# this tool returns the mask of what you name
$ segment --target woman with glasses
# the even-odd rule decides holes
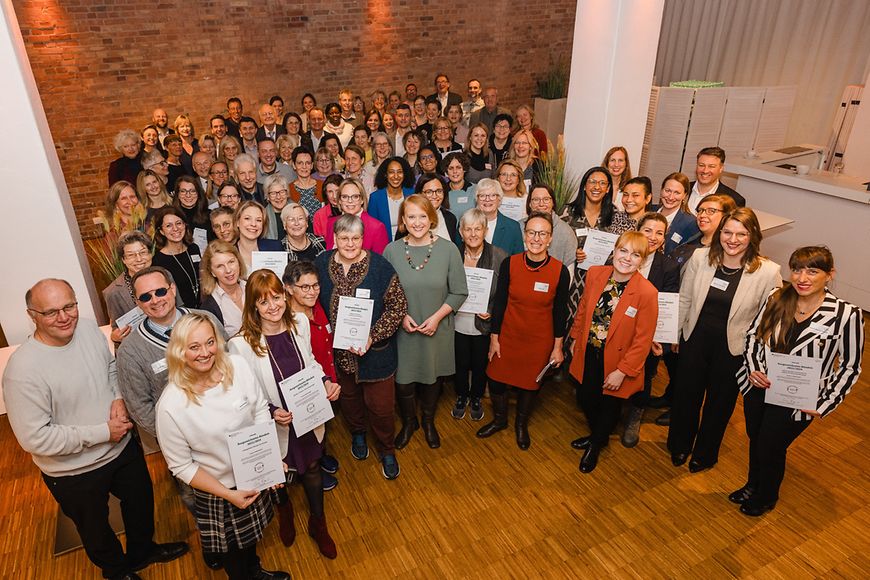
[[[748,208],[740,208],[724,216],[709,248],[697,250],[689,260],[681,283],[679,328],[681,333],[679,365],[673,394],[668,444],[673,466],[682,466],[690,456],[689,471],[698,472],[711,468],[717,463],[719,450],[726,428],[734,409],[738,393],[737,374],[741,367],[745,340],[752,322],[772,290],[781,286],[780,266],[760,255],[761,230],[754,212]]]
[[[191,234],[207,235],[210,224],[208,213],[208,202],[198,183],[196,178],[184,175],[176,181],[176,194],[171,205],[181,211],[185,217],[185,221]],[[194,230],[203,230],[198,233]]]
[[[436,235],[444,240],[451,241],[458,245],[461,243],[458,232],[457,223],[457,218],[450,210],[449,201],[446,196],[444,179],[433,173],[422,174],[418,180],[413,193],[421,195],[427,199],[433,206],[437,219],[433,230]]]
[[[338,199],[339,207],[343,214],[355,215],[360,218],[364,226],[363,249],[382,254],[388,243],[388,235],[384,224],[370,215],[366,210],[367,203],[364,185],[357,179],[346,179],[340,184]],[[335,243],[334,239],[326,238],[327,249],[332,249]],[[334,224],[337,218],[331,218],[330,224]]]
[[[500,183],[494,179],[484,178],[477,184],[475,191],[476,207],[483,212],[487,220],[487,241],[500,248],[506,252],[508,256],[520,253],[524,250],[523,234],[518,222],[504,215],[499,210],[503,195]]]
[[[291,201],[283,208],[279,218],[282,222],[286,235],[281,240],[290,262],[299,261],[313,261],[317,256],[326,251],[326,244],[324,238],[308,231],[309,217],[306,209],[301,205]]]
[[[164,154],[159,151],[153,151],[150,153],[144,154],[142,161],[142,166],[143,170],[149,170],[155,173],[167,189],[167,191],[172,191],[172,188],[167,185],[169,178],[169,166],[165,157]]]
[[[282,210],[288,205],[289,195],[289,184],[287,178],[277,172],[267,177],[263,185],[264,192],[268,203],[266,209],[268,219],[267,238],[281,240],[285,238],[286,232],[283,221],[281,220]]]
[[[229,178],[229,168],[223,160],[213,161],[209,168],[207,187],[205,193],[210,207],[217,202],[217,192],[223,184],[227,182]]]
[[[510,218],[519,221],[526,216],[527,194],[528,190],[523,177],[523,169],[517,162],[511,159],[506,159],[501,162],[496,170],[496,178],[501,186],[503,194],[500,211]]]
[[[517,411],[515,423],[516,445],[522,450],[526,450],[532,445],[527,425],[541,385],[538,378],[546,367],[558,368],[564,360],[563,343],[567,322],[567,299],[569,276],[567,269],[557,260],[548,255],[548,248],[552,239],[553,225],[551,214],[531,213],[525,225],[524,234],[526,250],[503,261],[500,268],[492,316],[487,373],[494,420],[477,431],[477,437],[486,438],[507,427],[507,389],[513,386],[517,391]]]
[[[152,241],[147,235],[140,231],[134,230],[121,235],[117,243],[116,250],[124,266],[124,271],[102,291],[112,328],[111,339],[115,344],[119,344],[132,330],[130,326],[118,327],[116,321],[122,316],[137,307],[131,280],[133,275],[142,270],[151,266],[152,260]]]
[[[244,307],[244,297],[246,272],[240,254],[235,246],[224,241],[216,240],[209,244],[203,254],[200,269],[202,292],[201,309],[212,313],[219,320],[230,337],[234,336],[242,327],[242,314]]]
[[[310,176],[319,181],[324,181],[328,176],[340,173],[336,169],[334,160],[331,153],[326,149],[322,147],[316,151],[314,159],[316,171]]]
[[[378,169],[375,179],[376,190],[371,194],[368,204],[368,211],[371,216],[378,220],[384,225],[390,242],[395,239],[400,220],[399,209],[403,200],[414,192],[414,176],[406,161],[399,157],[392,157],[382,164]]]
[[[241,195],[237,186],[233,182],[227,181],[220,188],[217,192],[217,196],[219,207],[227,208],[233,212],[239,205],[241,201]]]
[[[443,156],[453,151],[461,151],[462,148],[460,144],[453,140],[453,134],[451,122],[445,117],[438,117],[433,124],[433,136],[432,143],[437,149],[439,153]]]
[[[441,378],[455,374],[454,332],[453,315],[466,300],[468,293],[464,267],[456,245],[436,235],[435,230],[438,223],[438,214],[425,196],[414,194],[403,201],[400,211],[402,221],[400,231],[408,233],[402,239],[392,242],[384,252],[384,257],[394,266],[407,297],[408,311],[402,322],[402,329],[398,334],[399,366],[396,376],[397,392],[402,422],[402,428],[395,441],[396,448],[401,449],[407,445],[418,426],[417,413],[418,392],[422,410],[422,428],[429,448],[440,448],[440,437],[435,426],[435,414],[441,390]]]
[[[233,222],[234,210],[228,207],[219,206],[210,212],[210,219],[212,231],[214,239],[235,245],[237,236]]]
[[[366,194],[370,193],[376,189],[374,181],[381,164],[393,156],[393,147],[386,133],[382,132],[373,132],[371,140],[373,153],[371,162],[365,164],[361,181],[364,185]]]
[[[252,369],[259,385],[268,398],[272,416],[277,425],[279,444],[284,456],[283,460],[291,473],[299,477],[309,506],[308,533],[315,540],[322,555],[333,560],[337,554],[336,547],[328,532],[324,511],[324,503],[320,459],[323,453],[324,424],[298,436],[292,425],[293,418],[279,386],[281,382],[306,369],[312,370],[323,382],[323,389],[328,400],[333,401],[339,398],[341,387],[322,368],[313,356],[308,318],[301,314],[294,314],[287,304],[286,292],[280,279],[270,270],[258,270],[250,275],[246,286],[242,327],[238,335],[229,341],[229,351],[242,357]],[[279,536],[283,544],[289,547],[294,543],[296,534],[293,508],[287,489],[278,489],[277,506],[279,525]]]
[[[549,255],[560,261],[568,270],[570,275],[573,269],[576,257],[577,243],[576,235],[569,225],[557,216],[555,210],[556,205],[555,194],[550,186],[541,184],[534,187],[526,199],[526,211],[529,215],[534,212],[543,213],[551,215],[553,226],[552,238],[548,250]],[[521,227],[524,229],[528,218],[524,218],[519,221]]]
[[[200,268],[201,254],[198,246],[192,242],[192,235],[187,226],[184,213],[175,206],[158,209],[154,218],[155,231],[154,238],[156,251],[151,265],[165,267],[172,275],[182,304],[189,308],[200,308]]]
[[[496,116],[493,121],[493,131],[489,138],[489,149],[493,154],[496,165],[500,164],[506,157],[510,149],[511,139],[511,127],[513,123],[513,118],[508,113],[503,113]]]
[[[664,253],[670,256],[677,247],[695,240],[700,234],[697,221],[688,208],[687,203],[688,196],[691,189],[688,177],[680,173],[676,172],[665,177],[661,186],[660,203],[655,210],[667,218],[668,224],[664,248]]]
[[[380,255],[363,249],[364,230],[363,221],[356,215],[345,213],[334,222],[332,237],[337,249],[320,255],[316,261],[321,288],[320,302],[334,329],[336,324],[340,298],[368,296],[373,302],[373,311],[369,336],[364,349],[334,350],[337,379],[343,392],[339,402],[352,437],[351,451],[356,460],[365,460],[369,454],[366,431],[368,426],[375,436],[383,476],[390,481],[399,476],[399,466],[395,457],[394,434],[395,379],[398,357],[395,335],[407,311],[406,297],[395,271],[391,264]]]

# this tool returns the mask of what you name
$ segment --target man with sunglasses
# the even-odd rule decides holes
[[[11,426],[20,445],[31,454],[47,486],[62,510],[74,523],[90,560],[99,567],[106,578],[138,579],[136,572],[155,562],[168,562],[188,552],[187,543],[156,544],[153,540],[154,526],[153,488],[141,448],[129,432],[133,427],[118,389],[115,363],[105,337],[93,320],[79,320],[78,304],[72,287],[65,280],[45,279],[33,286],[25,295],[27,310],[36,327],[35,332],[10,358],[3,377],[4,397]],[[126,555],[108,521],[108,495],[110,491],[122,501],[122,513],[127,539]]]
[[[144,319],[132,330],[117,351],[118,384],[132,419],[138,427],[156,437],[155,416],[155,406],[168,381],[166,350],[173,326],[182,315],[191,312],[205,314],[214,319],[216,329],[224,328],[209,312],[193,310],[176,305],[176,288],[170,271],[158,266],[152,266],[136,273],[131,281],[135,302],[145,315]],[[192,488],[176,479],[182,502],[193,513],[194,497]],[[212,569],[220,568],[220,560],[215,554],[203,553],[204,561]]]

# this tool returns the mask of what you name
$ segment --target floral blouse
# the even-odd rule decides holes
[[[588,340],[588,344],[597,348],[603,348],[605,344],[611,320],[612,315],[618,304],[620,298],[628,282],[617,282],[611,277],[605,286],[593,311]]]

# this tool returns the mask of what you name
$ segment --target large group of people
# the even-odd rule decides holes
[[[116,237],[121,274],[103,290],[117,351],[113,358],[93,321],[80,320],[74,291],[64,280],[42,279],[24,297],[37,331],[13,354],[2,381],[11,424],[20,445],[31,454],[52,494],[79,530],[89,557],[107,578],[138,578],[136,571],[153,562],[172,560],[187,551],[186,544],[154,544],[152,486],[134,428],[156,437],[184,504],[197,522],[205,564],[234,578],[289,578],[262,568],[255,549],[276,512],[281,542],[289,548],[296,538],[290,484],[301,483],[309,510],[308,532],[325,558],[338,556],[327,526],[324,492],[336,488],[339,465],[328,446],[348,445],[355,460],[365,461],[373,443],[383,478],[399,478],[397,451],[409,446],[417,429],[432,450],[442,445],[436,422],[446,381],[453,383],[452,419],[484,420],[487,392],[492,417],[476,433],[486,439],[507,428],[509,398],[516,395],[515,440],[521,451],[531,447],[530,422],[542,388],[558,370],[575,389],[581,435],[569,444],[582,452],[578,470],[592,473],[622,420],[621,443],[629,449],[638,443],[645,408],[662,408],[671,462],[695,472],[712,469],[741,391],[750,459],[746,484],[728,496],[746,516],[761,516],[777,504],[789,445],[816,418],[833,413],[859,378],[864,337],[862,311],[830,294],[834,256],[822,245],[797,248],[789,261],[790,279],[783,285],[779,265],[763,256],[761,226],[745,198],[720,181],[726,153],[716,146],[699,151],[694,182],[678,171],[665,177],[657,196],[649,177],[633,175],[625,147],[613,147],[583,175],[577,194],[563,209],[539,168],[549,144],[526,104],[511,113],[498,105],[498,90],[469,80],[467,100],[452,92],[447,75],[437,74],[434,92],[425,98],[411,82],[402,94],[375,92],[370,109],[348,89],[321,109],[310,93],[293,113],[277,95],[258,108],[256,121],[233,96],[199,136],[187,115],[178,115],[170,129],[168,114],[159,108],[142,131],[122,130],[115,143],[121,156],[110,165],[104,227]],[[226,433],[274,420],[286,474],[285,482],[261,491],[237,488]],[[315,372],[349,428],[350,441],[330,440],[327,422],[298,437],[281,383],[302,371]],[[765,402],[770,352],[823,360],[816,405],[797,410]],[[352,298],[371,302],[371,323],[363,343],[346,349],[332,346],[343,303]],[[678,339],[670,345],[655,340],[661,293],[678,294]],[[108,491],[120,497],[128,536],[126,555],[107,524]],[[596,229],[616,239],[608,260],[592,264],[585,242]],[[258,267],[261,252],[286,256],[284,271]],[[650,392],[661,361],[667,368],[669,387],[657,398]]]

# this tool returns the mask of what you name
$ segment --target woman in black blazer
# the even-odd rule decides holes
[[[639,270],[659,292],[678,293],[680,284],[680,269],[678,264],[663,252],[668,226],[667,219],[660,213],[648,212],[639,219],[637,230],[646,235],[649,245],[649,254]],[[629,400],[630,405],[621,441],[624,447],[633,447],[639,442],[639,430],[644,411],[649,401],[651,391],[652,381],[656,374],[660,359],[665,350],[670,351],[670,345],[663,345],[657,342],[653,342],[651,351],[647,357],[644,375],[644,389],[632,396]]]
[[[664,253],[669,256],[679,246],[695,239],[701,235],[695,216],[690,212],[687,203],[690,190],[689,180],[683,173],[675,172],[665,177],[662,183],[660,197],[660,203],[655,209],[667,219],[668,225],[665,238]]]
[[[836,297],[826,289],[834,274],[833,256],[827,247],[803,247],[796,250],[789,259],[790,283],[772,292],[750,327],[746,342],[745,363],[737,378],[743,395],[746,429],[749,440],[749,466],[747,484],[729,495],[729,500],[740,505],[740,511],[749,516],[759,516],[775,507],[784,475],[788,447],[809,425],[813,418],[824,418],[836,409],[857,381],[861,373],[864,333],[864,323],[861,309]],[[823,360],[817,401],[811,409],[797,409],[765,403],[765,392],[772,384],[767,376],[768,366],[767,351]]]

